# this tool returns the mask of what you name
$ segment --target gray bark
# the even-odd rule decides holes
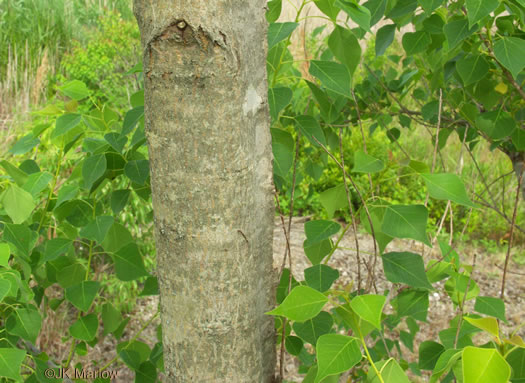
[[[165,367],[169,382],[272,382],[275,365],[274,320],[263,313],[273,308],[275,277],[272,266],[273,198],[271,143],[267,101],[265,0],[135,0],[134,10],[141,32],[145,89],[145,121],[150,160],[161,305]]]

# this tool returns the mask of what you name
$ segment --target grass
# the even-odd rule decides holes
[[[112,11],[117,11],[126,19],[132,19],[131,0],[1,0],[0,5],[0,130],[10,126],[14,115],[22,116],[33,106],[46,101],[48,80],[56,74],[60,59],[71,47],[74,40],[85,41],[87,34],[87,30],[95,26],[100,15]]]

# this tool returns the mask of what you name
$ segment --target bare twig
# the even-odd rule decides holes
[[[488,207],[492,209],[508,222],[510,224],[512,224],[512,220],[503,212],[499,210],[497,206],[495,205],[490,204],[490,202],[486,201],[482,196],[477,193],[474,193],[478,199],[476,202],[486,207]],[[521,232],[525,234],[525,228],[524,228],[519,225],[515,223],[514,222],[514,227],[520,231]]]
[[[360,258],[359,241],[357,235],[357,228],[355,216],[354,211],[346,178],[344,171],[343,173],[343,183],[344,185],[351,216],[353,230],[356,248],[357,274],[358,272],[358,294],[360,294],[361,288],[361,271]],[[344,169],[344,155],[342,143],[342,128],[339,128],[339,146],[341,163]]]
[[[517,206],[518,208],[521,186],[524,173],[525,172],[521,171],[516,191],[516,195],[512,219],[508,244],[503,273],[500,297],[502,299],[504,299],[505,286],[506,280],[507,269],[511,251],[515,224],[517,212]]]
[[[355,105],[357,116],[359,126],[363,142],[363,148],[365,153],[367,154],[367,149],[365,136],[361,118],[359,106],[356,98],[354,90],[352,88],[352,94]],[[371,194],[372,198],[374,195],[373,186],[371,174],[369,173],[368,172],[368,176]]]
[[[375,278],[375,268],[377,260],[377,247],[374,228],[369,210],[367,204],[362,195],[359,189],[355,183],[350,175],[346,173],[346,171],[344,167],[326,147],[314,136],[312,137],[334,161],[343,172],[344,176],[348,178],[352,184],[365,210],[366,215],[371,229],[371,234],[373,238],[374,252],[374,262],[372,266],[372,274],[368,276],[367,281],[367,285],[366,290],[368,291],[370,287],[373,283]]]

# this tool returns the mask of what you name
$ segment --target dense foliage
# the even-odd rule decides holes
[[[482,297],[472,273],[474,267],[453,242],[440,235],[441,226],[454,211],[454,222],[493,232],[496,215],[503,215],[502,233],[509,231],[507,261],[523,215],[515,195],[520,163],[525,162],[524,94],[525,43],[523,32],[525,5],[522,0],[471,0],[452,2],[436,0],[369,0],[363,4],[350,0],[315,0],[315,5],[323,14],[329,27],[317,29],[305,44],[309,55],[305,62],[293,57],[290,43],[304,16],[304,0],[294,22],[278,22],[282,0],[268,2],[268,73],[275,184],[281,213],[314,215],[305,225],[304,251],[311,266],[304,271],[304,280],[295,280],[287,267],[281,270],[275,315],[280,350],[298,357],[305,382],[336,382],[342,374],[350,381],[397,383],[413,381],[516,382],[525,381],[525,344],[520,336],[520,325],[505,334],[505,293]],[[158,315],[151,315],[135,333],[125,336],[135,298],[158,294],[154,268],[148,158],[144,135],[143,96],[138,59],[136,25],[109,13],[101,19],[82,14],[100,28],[86,43],[73,43],[51,83],[52,100],[37,113],[1,162],[0,188],[0,376],[7,381],[48,382],[47,368],[86,367],[79,359],[110,336],[117,346],[113,357],[104,365],[88,364],[93,371],[109,372],[117,362],[136,372],[136,382],[156,382],[163,367],[160,327],[151,345],[137,339]],[[461,156],[483,152],[498,158],[491,150],[503,152],[517,170],[506,183],[514,186],[508,199],[492,195],[486,180],[475,185],[462,174]],[[347,286],[338,285],[339,271],[329,265],[343,235],[362,230],[375,237],[375,254],[355,253],[360,278]],[[442,289],[457,309],[453,320],[439,332],[439,339],[420,340],[420,322],[426,322],[430,293]],[[68,357],[62,361],[34,347],[51,312],[65,312],[71,323],[62,330],[60,342],[69,345]],[[428,261],[412,251],[387,251],[393,238],[406,238],[440,249],[441,257]],[[376,292],[374,264],[382,265],[389,290]],[[403,359],[400,347],[418,351],[418,361]],[[485,344],[475,343],[482,331],[491,340]],[[454,160],[444,155],[446,148],[453,148]],[[333,217],[343,218],[349,224],[334,222]],[[110,381],[102,374],[95,381]]]
[[[525,139],[523,124],[525,45],[522,28],[525,21],[525,4],[519,1],[370,0],[362,4],[349,0],[314,0],[315,6],[334,24],[325,44],[299,71],[292,65],[294,59],[288,48],[306,2],[297,10],[296,22],[276,22],[281,12],[281,0],[269,1],[268,63],[269,91],[276,187],[293,199],[297,183],[304,177],[320,179],[329,161],[336,165],[340,181],[319,193],[319,200],[330,219],[339,208],[346,210],[350,223],[344,227],[331,220],[316,219],[305,223],[304,251],[312,266],[304,270],[304,280],[298,282],[285,267],[282,271],[277,298],[279,306],[267,314],[274,315],[283,350],[299,358],[306,382],[337,382],[342,373],[348,381],[401,383],[427,376],[429,381],[494,382],[523,381],[525,344],[518,334],[521,324],[509,335],[500,329],[499,322],[505,321],[505,274],[499,297],[479,296],[479,288],[472,276],[474,266],[438,235],[440,229],[429,227],[429,201],[444,201],[443,222],[449,210],[464,213],[491,204],[478,194],[473,202],[460,176],[461,166],[450,170],[440,156],[451,135],[457,135],[461,143],[458,164],[464,151],[470,153],[481,142],[489,142],[491,150],[503,151],[512,162],[519,185],[523,182]],[[330,266],[330,260],[346,232],[359,224],[373,236],[377,245],[369,258],[359,253],[356,236],[356,263],[362,268],[356,281],[347,286],[338,286],[339,271]],[[457,308],[455,317],[439,333],[439,340],[427,339],[418,344],[419,361],[409,363],[402,357],[401,344],[413,351],[419,321],[426,321],[430,293],[442,288]],[[416,161],[400,143],[400,136],[413,131],[416,125],[430,130],[434,149],[424,161]],[[401,202],[383,189],[382,176],[404,169],[398,176],[419,179],[426,188]],[[409,238],[431,247],[439,244],[442,256],[426,263],[422,255],[411,251],[388,251],[388,244],[395,238]],[[387,158],[387,147],[382,148],[382,155],[367,148],[368,134],[381,129],[402,153],[402,157]],[[362,59],[361,40],[367,39],[372,27],[379,22],[381,27],[375,32],[375,56],[388,56],[380,65]],[[380,261],[389,286],[386,291],[377,291],[375,263]],[[511,223],[508,258],[514,233],[520,190],[518,185]],[[360,135],[362,147],[346,153],[348,137]],[[396,39],[397,33],[403,49],[389,56],[389,48]],[[482,344],[475,344],[478,332],[485,332],[491,340]],[[297,153],[305,154],[301,167],[297,166]],[[474,308],[466,304],[475,299]]]

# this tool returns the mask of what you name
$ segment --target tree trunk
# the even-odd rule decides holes
[[[275,278],[272,267],[273,197],[271,140],[267,105],[265,0],[177,0],[135,0],[134,7],[142,38],[145,91],[145,120],[150,159],[162,320],[165,367],[168,382],[272,382],[274,373],[275,361],[274,327],[272,317],[263,314],[273,306]]]

